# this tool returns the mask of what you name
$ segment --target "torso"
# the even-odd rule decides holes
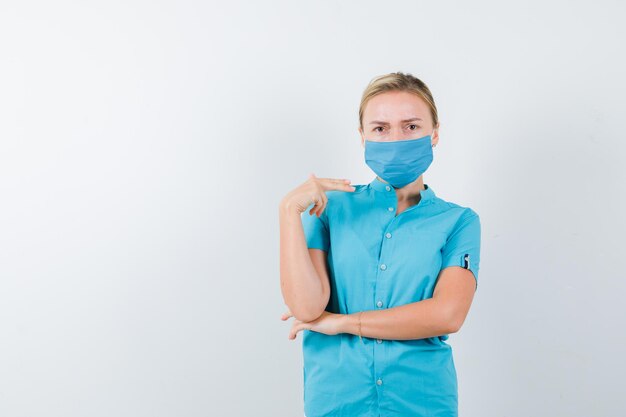
[[[471,214],[471,210],[437,198],[431,189],[407,201],[398,201],[396,193],[385,184],[376,180],[368,185],[357,185],[354,193],[327,191],[328,203],[323,217],[327,227],[318,227],[321,221],[315,216],[303,215],[308,247],[320,247],[323,240],[316,233],[327,233],[331,296],[326,310],[338,314],[349,314],[361,311],[392,308],[432,297],[438,274],[446,258],[446,242],[462,219]],[[411,340],[381,340],[344,333],[332,336],[308,330],[303,330],[303,358],[305,414],[309,417],[332,415],[339,409],[346,415],[364,416],[419,415],[457,415],[457,381],[451,347],[445,341],[449,335]],[[461,266],[461,255],[451,250],[451,260]],[[478,261],[476,253],[471,256]]]

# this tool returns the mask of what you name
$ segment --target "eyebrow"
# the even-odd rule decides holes
[[[415,117],[413,118],[412,118],[400,121],[403,123],[414,121],[424,121],[420,118]],[[373,121],[368,124],[380,124],[384,125],[389,124],[388,122],[380,121]]]

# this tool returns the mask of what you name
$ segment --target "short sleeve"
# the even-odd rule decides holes
[[[301,214],[302,220],[303,228],[308,248],[320,249],[328,252],[330,245],[330,241],[328,224],[327,211],[328,207],[323,211],[319,218],[316,214],[311,215],[309,212],[313,206],[313,203]]]
[[[451,234],[448,238],[442,252],[442,264],[441,269],[450,266],[459,266],[471,270],[476,281],[476,287],[478,282],[478,275],[480,263],[481,227],[480,219],[477,213],[470,209],[459,220],[456,226]]]

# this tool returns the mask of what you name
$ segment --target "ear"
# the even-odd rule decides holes
[[[364,143],[364,139],[365,140],[363,131],[361,127],[358,127],[358,131],[361,137],[361,144],[363,149],[365,147]]]
[[[435,146],[438,144],[439,136],[439,123],[432,134],[431,142],[432,140],[432,145]]]

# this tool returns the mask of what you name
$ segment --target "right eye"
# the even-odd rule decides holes
[[[373,130],[378,132],[382,132],[381,131],[376,129],[384,129],[380,126],[373,129]]]

